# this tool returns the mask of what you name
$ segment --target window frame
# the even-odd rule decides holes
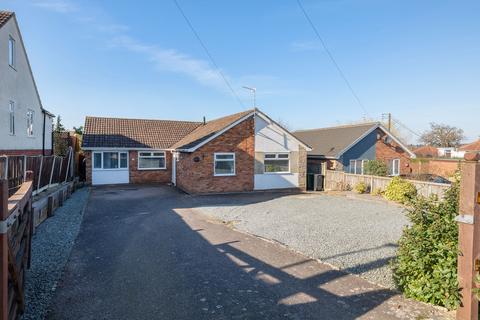
[[[392,173],[391,171],[390,176],[399,176],[400,174],[400,170],[401,162],[399,158],[394,158],[396,159],[391,159],[391,167]],[[397,172],[395,172],[396,170],[395,163],[398,163]]]
[[[266,152],[264,153],[264,157],[263,170],[264,174],[290,174],[291,172],[291,162],[290,153],[288,152]],[[266,172],[265,168],[265,160],[272,161],[277,161],[288,160],[288,171]],[[279,158],[279,155],[287,155],[287,158]],[[272,158],[268,158],[266,156],[268,155],[273,155],[276,157]]]
[[[14,134],[15,136],[15,102],[11,100],[9,102],[9,134],[13,136]]]
[[[120,171],[129,170],[129,152],[127,151],[123,151],[107,150],[105,151],[93,151],[92,153],[91,160],[92,164],[91,162],[92,171]],[[116,168],[104,168],[104,153],[117,153],[118,159],[118,167]],[[95,154],[101,154],[100,163],[101,161],[101,167],[96,169],[95,164]],[[126,154],[126,161],[127,159],[126,167],[121,167],[121,154]]]
[[[140,170],[166,170],[167,168],[167,163],[166,152],[163,150],[156,150],[152,151],[138,151],[137,154],[137,169]],[[164,165],[163,167],[153,168],[141,168],[140,165],[140,158],[152,159],[157,158],[161,158],[163,157],[164,161]],[[150,153],[150,156],[143,156],[139,155],[142,153]],[[163,153],[163,156],[154,156],[153,154],[156,153]]]
[[[16,70],[16,40],[10,35],[9,34],[8,47],[8,62],[9,66],[15,70]]]
[[[364,175],[364,166],[367,161],[370,161],[367,159],[351,159],[349,162],[349,174]],[[357,162],[361,162],[360,171],[361,172],[357,173]],[[352,171],[353,168],[353,173]]]
[[[214,175],[219,177],[236,176],[236,157],[235,152],[219,152],[214,154],[213,169]],[[222,162],[229,162],[233,161],[233,173],[225,173],[227,174],[221,173],[216,173],[216,165],[217,161]],[[220,155],[231,155],[234,157],[231,159],[216,159],[218,158],[216,157]]]
[[[29,137],[33,137],[35,136],[34,125],[34,121],[35,111],[31,109],[28,109],[26,114],[27,120],[27,136]]]

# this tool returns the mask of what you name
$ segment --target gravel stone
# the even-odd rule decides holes
[[[36,228],[36,232],[32,239],[32,247],[31,268],[26,271],[25,295],[26,309],[22,319],[28,320],[33,319],[44,319],[50,302],[55,293],[57,283],[61,277],[65,265],[68,259],[75,240],[79,231],[83,216],[83,210],[88,200],[89,188],[82,188],[73,193],[69,199],[65,201],[62,207],[57,208],[54,216],[46,220]]]
[[[195,197],[197,207],[202,212],[231,224],[237,229],[279,242],[312,258],[318,259],[350,273],[356,274],[374,283],[393,289],[395,288],[389,262],[395,255],[398,241],[402,233],[402,228],[409,223],[402,207],[388,202],[354,199],[339,195],[312,194],[282,195],[256,194]]]

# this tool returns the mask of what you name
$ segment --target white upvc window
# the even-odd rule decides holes
[[[235,174],[235,153],[214,153],[214,176],[234,176]]]
[[[117,170],[124,169],[128,168],[128,152],[107,151],[103,152],[93,152],[93,170]]]
[[[349,171],[349,173],[354,174],[364,175],[364,167],[365,163],[369,160],[361,159],[358,159],[354,160],[350,160]]]
[[[9,133],[12,135],[16,134],[15,133],[15,103],[12,101],[10,101],[9,104]]]
[[[27,112],[26,116],[27,118],[27,135],[31,137],[34,136],[34,111],[29,109]]]
[[[290,164],[289,153],[265,153],[264,158],[264,173],[290,173]]]
[[[16,55],[16,47],[15,40],[10,35],[8,43],[8,61],[9,65],[13,68],[15,68],[16,60],[15,53]]]
[[[157,151],[149,152],[139,151],[138,156],[138,169],[141,170],[151,170],[166,169],[166,158],[165,151]]]
[[[392,176],[399,176],[400,174],[400,159],[391,159],[393,160],[389,160],[389,174]]]

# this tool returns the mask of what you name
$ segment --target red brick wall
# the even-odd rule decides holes
[[[458,168],[460,160],[439,159],[418,159],[411,163],[414,174],[433,174],[441,176],[447,178],[452,177]]]
[[[17,150],[0,150],[0,155],[25,155],[30,156],[43,155],[42,150],[43,149],[21,149]],[[52,154],[52,150],[50,149],[46,150],[45,151],[45,155],[50,155]]]
[[[130,183],[162,183],[166,184],[171,183],[172,157],[171,152],[167,151],[165,152],[166,158],[166,169],[150,170],[138,170],[138,151],[129,151],[129,175]]]
[[[389,144],[385,143],[385,139],[386,134],[381,130],[377,130],[377,133],[380,134],[381,138],[377,139],[376,146],[376,160],[382,160],[388,163],[388,160],[400,159],[400,174],[410,174],[412,171],[410,155],[405,151],[396,143],[392,140]]]
[[[89,185],[93,184],[92,183],[92,156],[91,151],[85,151],[84,154],[86,166],[86,183]]]
[[[252,191],[254,188],[254,123],[253,118],[249,118],[208,143],[192,153],[180,153],[180,158],[177,164],[177,186],[189,193],[228,192]],[[235,152],[236,164],[236,176],[214,177],[214,152]],[[193,162],[195,157],[199,158],[200,162]]]

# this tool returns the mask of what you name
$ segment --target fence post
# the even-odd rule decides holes
[[[8,252],[8,235],[3,225],[0,235],[0,320],[8,320]],[[3,223],[7,219],[8,215],[8,180],[2,179],[0,182],[0,221]]]
[[[478,286],[474,283],[474,279],[480,270],[480,162],[480,154],[467,154],[461,169],[460,204],[459,209],[459,214],[456,218],[459,228],[459,232],[458,279],[462,297],[461,304],[457,311],[456,316],[457,320],[478,320],[478,302],[471,290]]]
[[[49,187],[47,188],[50,188],[53,176],[54,168],[55,168],[56,156],[53,156],[53,160],[51,172],[50,177],[49,183]]]
[[[28,156],[24,155],[23,164],[23,182],[26,182],[27,181],[26,177],[27,163],[27,157]]]
[[[41,183],[41,175],[43,167],[43,161],[44,157],[42,156],[41,155],[40,169],[39,167],[38,177],[37,188],[37,192],[39,192]]]
[[[73,151],[72,153],[72,147],[69,147],[69,153],[67,165],[67,168],[64,181],[65,183],[67,180],[70,169],[70,162]]]

